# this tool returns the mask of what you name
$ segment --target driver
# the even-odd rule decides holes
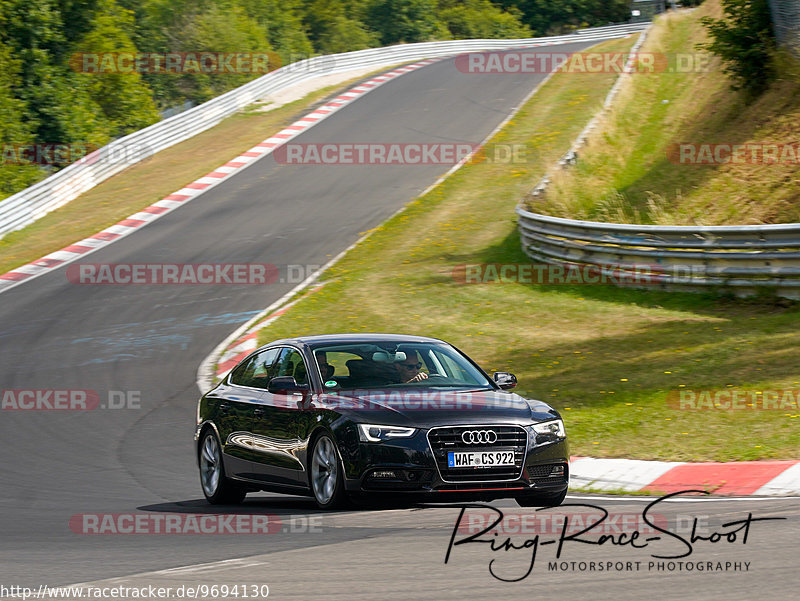
[[[427,374],[420,371],[422,364],[416,350],[405,351],[406,357],[402,362],[395,363],[400,379],[402,383],[417,382],[428,378]]]

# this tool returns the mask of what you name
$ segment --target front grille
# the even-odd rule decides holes
[[[516,480],[521,475],[527,444],[527,432],[520,426],[471,425],[469,426],[441,427],[431,429],[428,433],[428,439],[436,462],[443,480],[447,482],[486,482]],[[514,455],[514,466],[450,468],[448,464],[448,452],[488,451],[512,451]],[[493,442],[477,442],[473,444],[465,444],[462,435],[465,431],[490,431],[496,433],[496,440],[491,434],[488,438]]]
[[[566,481],[568,477],[568,465],[563,463],[554,464],[534,465],[527,468],[528,474],[531,482],[536,484],[549,483],[556,483]],[[554,471],[558,467],[562,467],[564,471]]]

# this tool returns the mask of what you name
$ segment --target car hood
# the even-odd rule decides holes
[[[483,390],[474,391],[462,390],[385,390],[343,391],[319,395],[313,403],[318,408],[336,411],[357,422],[388,425],[412,426],[421,428],[445,425],[511,423],[525,424],[550,420],[560,417],[557,411],[541,401],[529,399],[507,391]]]

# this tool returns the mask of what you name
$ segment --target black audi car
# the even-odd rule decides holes
[[[424,337],[380,334],[339,334],[277,340],[252,352],[198,402],[195,438],[202,490],[211,504],[240,503],[248,492],[261,490],[313,496],[321,509],[340,506],[355,498],[379,497],[416,502],[442,502],[515,498],[521,506],[554,506],[562,503],[568,488],[569,458],[565,429],[559,413],[547,404],[508,392],[517,384],[513,374],[498,371],[491,377],[462,352],[443,341]]]

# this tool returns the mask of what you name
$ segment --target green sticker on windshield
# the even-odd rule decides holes
[[[329,380],[324,383],[324,384],[326,387],[331,388],[336,386],[339,384],[335,381],[333,380]]]

